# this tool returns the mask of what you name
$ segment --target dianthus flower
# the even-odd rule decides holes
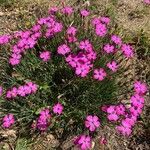
[[[74,36],[76,35],[77,29],[75,27],[71,26],[69,28],[68,26],[67,33],[68,34],[70,34]]]
[[[2,125],[4,128],[8,128],[14,124],[15,122],[14,115],[12,114],[8,114],[4,116]]]
[[[134,94],[131,98],[130,100],[132,105],[136,107],[143,108],[144,104],[144,97],[137,95],[139,94]]]
[[[58,7],[51,7],[48,12],[49,14],[53,14],[57,12],[58,11]]]
[[[128,58],[132,58],[134,56],[134,52],[132,47],[131,46],[127,44],[123,44],[121,48],[122,51],[124,55]]]
[[[110,61],[112,62],[107,63],[107,67],[114,72],[116,72],[118,68],[118,64],[114,61]]]
[[[107,117],[109,121],[117,121],[119,118],[119,116],[116,111],[116,107],[114,106],[109,106],[107,109],[107,113],[108,113]]]
[[[115,47],[113,45],[109,44],[105,44],[103,49],[104,49],[105,52],[109,54],[109,53],[113,53],[115,51]]]
[[[98,69],[95,69],[94,72],[94,77],[93,75],[94,79],[96,79],[100,81],[104,80],[104,79],[106,76],[107,75],[104,69],[102,68]]]
[[[106,24],[107,26],[110,22],[110,18],[108,17],[101,17],[100,20],[101,22]]]
[[[142,113],[142,107],[138,107],[132,106],[129,108],[131,114],[137,117]]]
[[[90,12],[84,9],[80,11],[81,15],[81,16],[86,17],[90,14]]]
[[[89,52],[90,51],[92,51],[92,45],[89,40],[82,40],[84,41],[80,41],[79,46],[80,49],[85,50]]]
[[[142,81],[136,81],[134,84],[134,91],[139,94],[145,94],[147,91],[147,85],[146,84],[141,82]]]
[[[86,75],[88,74],[90,70],[90,66],[89,66],[86,64],[82,65],[79,65],[77,66],[75,71],[76,75],[78,75],[82,77],[88,76]]]
[[[131,128],[127,127],[125,127],[122,125],[118,126],[117,125],[116,129],[118,132],[125,136],[129,136],[132,132]]]
[[[150,0],[144,0],[145,5],[146,4],[150,4]]]
[[[61,115],[63,111],[64,108],[62,104],[58,103],[54,105],[53,108],[53,112],[56,114]]]
[[[9,35],[1,35],[0,38],[0,45],[6,44],[10,42],[11,38],[11,36]]]
[[[94,131],[100,126],[100,122],[98,117],[96,116],[95,116],[90,115],[86,117],[85,123],[85,127],[88,128],[89,128],[89,130],[93,132]]]
[[[118,105],[114,108],[116,108],[116,114],[119,115],[125,115],[125,111],[126,109],[124,105],[123,104],[119,104],[121,105]]]
[[[90,136],[84,135],[80,135],[75,142],[76,145],[82,150],[87,150],[91,148],[91,140]]]
[[[100,23],[100,19],[98,18],[93,18],[92,21],[92,25],[94,26]]]
[[[43,109],[40,113],[40,115],[38,119],[37,120],[37,128],[41,131],[45,131],[49,125],[49,120],[51,117],[49,109]]]
[[[63,14],[70,15],[73,13],[73,8],[69,6],[67,6],[63,8],[62,11]]]
[[[64,55],[70,52],[71,51],[69,47],[65,44],[61,45],[60,45],[57,50],[58,54]]]
[[[122,41],[120,37],[116,35],[112,35],[111,38],[111,42],[112,40],[115,44],[120,45],[122,44]]]
[[[51,53],[49,51],[45,51],[40,53],[40,58],[45,62],[49,61],[49,60],[51,57]]]
[[[103,37],[107,34],[107,28],[105,24],[99,23],[100,24],[96,24],[96,26],[95,31],[98,36]]]

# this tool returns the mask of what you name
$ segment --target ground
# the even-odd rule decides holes
[[[149,48],[148,50],[144,49],[139,50],[138,54],[134,61],[134,66],[131,66],[132,70],[131,74],[131,78],[129,82],[133,80],[133,77],[143,79],[150,85],[150,30],[150,6],[145,6],[141,0],[94,0],[87,4],[94,6],[93,10],[94,9],[98,9],[102,13],[105,9],[114,17],[120,28],[123,28],[127,35],[134,39],[133,37],[135,37],[136,44],[141,44],[141,40],[143,40],[139,38],[143,35],[146,36],[147,44]],[[45,14],[50,6],[55,5],[60,2],[57,0],[51,2],[48,0],[26,0],[22,1],[12,0],[0,0],[0,34],[17,31],[19,27],[19,29],[26,28],[30,27],[33,21],[33,17],[38,18]],[[128,139],[120,136],[111,128],[106,126],[101,128],[97,137],[96,136],[95,141],[93,144],[93,150],[102,150],[106,149],[111,150],[150,150],[150,128],[149,130],[150,122],[150,110],[149,112],[150,104],[148,97],[147,99],[146,106],[143,114],[139,122],[135,128],[134,132],[132,137]],[[37,150],[60,149],[64,150],[75,149],[72,145],[71,138],[73,137],[68,137],[66,140],[61,142],[55,138],[52,134],[46,135],[41,135],[40,137],[36,138],[36,142],[27,145],[28,140],[23,138],[16,137],[16,134],[14,130],[10,131],[0,131],[0,149],[13,150]],[[99,137],[104,136],[108,139],[108,143],[104,146],[99,144]],[[75,2],[73,0],[69,3]],[[80,3],[81,6],[84,3]],[[149,95],[146,96],[149,97]]]

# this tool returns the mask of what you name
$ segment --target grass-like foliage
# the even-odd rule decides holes
[[[114,105],[118,103],[118,94],[122,90],[117,83],[119,75],[123,73],[124,69],[119,63],[118,58],[124,57],[124,59],[132,58],[134,53],[131,45],[124,43],[120,37],[116,35],[115,27],[109,17],[94,16],[91,11],[74,9],[70,7],[65,7],[61,9],[53,8],[49,11],[49,16],[38,20],[37,22],[32,28],[25,31],[20,31],[11,35],[2,35],[0,38],[1,49],[0,53],[2,70],[1,71],[0,80],[3,90],[1,98],[0,108],[2,113],[0,114],[3,118],[2,125],[5,128],[15,126],[24,132],[33,131],[53,131],[62,128],[66,131],[71,131],[77,134],[82,133],[87,128],[93,133],[105,119],[105,115],[100,108],[105,105]],[[89,137],[81,136],[75,142],[82,147],[90,148],[90,144],[82,145],[81,139],[84,139],[90,142]],[[122,115],[126,115],[124,110],[124,113],[119,113],[114,116],[107,116],[110,121],[117,121],[116,116]],[[120,105],[116,107],[120,109],[126,109],[124,105]],[[6,51],[6,42],[12,51]],[[111,113],[106,111],[107,107],[102,110]],[[122,91],[123,94],[127,89]]]

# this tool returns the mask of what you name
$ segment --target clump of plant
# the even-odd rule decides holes
[[[61,9],[54,7],[49,10],[49,16],[38,19],[31,29],[16,32],[10,35],[4,35],[0,36],[1,54],[1,60],[2,72],[0,76],[1,87],[0,89],[1,101],[0,105],[1,111],[1,122],[3,128],[11,128],[14,126],[18,127],[18,130],[24,129],[24,132],[31,131],[47,132],[61,128],[68,131],[76,132],[78,136],[74,139],[74,143],[81,149],[89,149],[91,146],[91,141],[95,131],[102,125],[106,117],[111,122],[115,124],[117,131],[126,136],[130,135],[133,127],[142,111],[144,104],[144,95],[147,90],[146,84],[140,81],[136,81],[134,85],[134,93],[130,100],[131,104],[128,109],[125,104],[119,103],[118,94],[123,89],[117,83],[118,75],[123,73],[124,69],[119,63],[118,59],[123,56],[125,60],[134,58],[134,49],[132,45],[123,42],[120,36],[116,35],[116,31],[110,18],[106,16],[97,16],[93,17],[92,12],[86,9],[79,10],[66,5]],[[11,51],[5,50],[5,43],[10,47]],[[123,90],[122,93],[128,92]]]

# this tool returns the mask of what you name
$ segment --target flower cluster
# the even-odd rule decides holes
[[[150,0],[144,0],[145,5],[146,4],[150,4]]]
[[[131,134],[133,126],[134,126],[138,118],[142,112],[142,110],[144,106],[144,94],[146,93],[147,89],[147,88],[146,84],[141,82],[142,81],[136,81],[134,84],[134,90],[135,92],[133,96],[131,96],[130,100],[131,106],[128,108],[126,107],[122,104],[117,105],[105,106],[102,107],[102,111],[106,112],[108,120],[114,122],[118,121],[121,124],[117,126],[116,125],[116,130],[125,136],[129,136]]]
[[[38,88],[38,87],[35,83],[31,82],[29,82],[24,85],[17,87],[19,88],[15,87],[14,87],[6,92],[6,98],[8,99],[12,99],[17,97],[18,96],[24,97],[31,94],[36,93],[36,92]]]
[[[26,51],[35,47],[35,46],[38,42],[38,41],[41,37],[52,38],[56,33],[61,32],[63,27],[61,23],[57,22],[55,18],[53,16],[49,16],[44,18],[39,19],[35,25],[29,30],[23,31],[19,31],[15,33],[14,34],[13,36],[15,41],[16,38],[17,42],[16,44],[12,46],[12,52],[11,56],[9,60],[9,63],[14,66],[19,64],[21,60],[22,56],[23,53],[24,55]],[[48,52],[46,52],[40,56],[43,60],[43,61],[47,61],[50,56],[49,56]],[[6,37],[5,40],[7,40]]]
[[[83,40],[85,41],[81,41],[79,44],[80,51],[76,54],[70,53],[72,54],[67,55],[65,59],[66,59],[66,61],[71,67],[75,69],[76,76],[77,75],[82,77],[86,77],[87,75],[90,71],[90,70],[93,66],[93,62],[96,58],[96,53],[93,49],[93,47],[89,40]]]

